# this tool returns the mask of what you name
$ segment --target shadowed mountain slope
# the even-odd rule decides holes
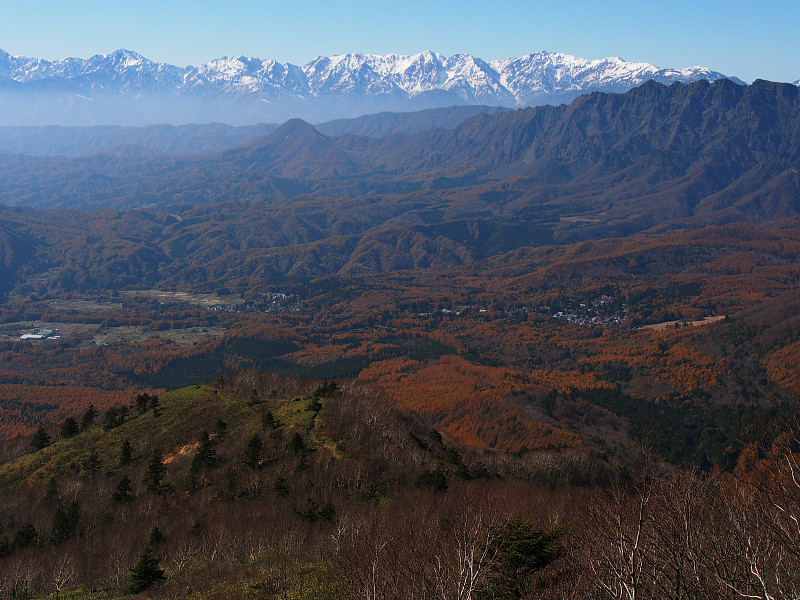
[[[758,81],[747,87],[724,80],[667,86],[651,82],[622,95],[596,93],[579,98],[569,106],[531,108],[502,114],[481,114],[466,120],[455,129],[435,129],[409,134],[396,133],[384,139],[348,134],[333,138],[298,120],[291,120],[269,134],[235,148],[210,155],[128,155],[123,152],[83,158],[0,157],[0,201],[8,205],[94,209],[109,207],[128,208],[235,200],[279,202],[301,195],[320,198],[321,208],[331,197],[364,198],[374,205],[378,196],[390,195],[404,203],[412,194],[414,207],[447,205],[458,212],[467,199],[478,200],[492,215],[517,219],[544,210],[616,227],[620,234],[678,219],[689,219],[698,224],[742,218],[757,219],[796,214],[800,160],[800,93],[796,86]]]

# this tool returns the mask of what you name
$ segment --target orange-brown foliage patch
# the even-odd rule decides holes
[[[725,362],[716,359],[711,355],[680,341],[674,342],[675,338],[684,334],[681,330],[673,331],[664,330],[647,339],[641,339],[629,345],[605,346],[596,354],[582,360],[587,363],[594,364],[621,362],[640,369],[660,381],[683,391],[694,391],[716,386],[720,376],[728,368]]]
[[[782,348],[771,355],[766,362],[765,367],[770,378],[784,388],[796,393],[800,393],[800,342],[796,342]]]
[[[109,391],[85,386],[39,386],[19,384],[0,384],[0,438],[4,438],[33,433],[39,425],[49,426],[56,425],[68,417],[79,419],[92,403],[99,412],[119,404],[129,405],[140,390],[113,390]],[[150,390],[151,393],[160,393],[160,390]]]
[[[608,387],[607,383],[576,371],[552,371],[544,370],[527,373],[504,368],[473,365],[459,356],[446,356],[436,361],[424,363],[403,358],[377,362],[361,372],[360,378],[378,383],[401,409],[417,412],[436,423],[438,427],[464,444],[473,447],[493,447],[515,451],[522,449],[571,446],[579,445],[579,438],[573,433],[524,419],[516,407],[507,400],[511,394],[535,386],[561,390],[575,388]]]

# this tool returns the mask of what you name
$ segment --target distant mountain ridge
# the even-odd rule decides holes
[[[499,114],[477,114],[452,129],[437,128],[382,138],[351,134],[327,136],[303,120],[292,119],[266,135],[232,148],[204,155],[110,154],[79,158],[0,156],[0,204],[45,208],[104,209],[158,208],[174,213],[189,205],[237,201],[271,205],[292,214],[299,204],[317,215],[301,227],[350,234],[394,219],[405,224],[435,224],[464,217],[553,223],[554,228],[571,236],[623,235],[670,223],[695,226],[800,215],[800,88],[758,80],[748,87],[722,80],[665,86],[652,81],[623,94],[589,93],[569,105],[533,107]]]
[[[135,152],[196,153],[209,153],[251,141],[276,129],[279,125],[262,123],[246,126],[232,126],[220,123],[209,124],[131,126],[92,126],[86,127],[52,126],[0,126],[0,154],[20,154],[32,156],[87,156],[102,153]],[[382,138],[398,133],[408,134],[436,128],[453,129],[467,119],[478,114],[500,114],[513,109],[475,105],[468,105],[399,113],[385,112],[348,119],[340,119],[315,125],[315,129],[326,135],[337,136],[348,134]]]
[[[405,111],[456,105],[482,105],[516,107],[565,103],[588,91],[622,92],[652,79],[663,84],[727,78],[723,74],[704,67],[662,69],[647,63],[627,62],[619,58],[589,60],[555,52],[540,52],[521,57],[487,62],[466,53],[448,57],[429,51],[413,55],[379,55],[355,53],[317,58],[303,66],[248,57],[220,58],[196,67],[181,67],[152,61],[133,51],[121,50],[84,59],[69,58],[53,61],[12,55],[0,49],[0,125],[72,125],[224,122],[232,125],[285,120],[296,117],[315,122],[385,111]]]
[[[651,81],[624,94],[588,93],[569,105],[534,107],[496,114],[477,114],[452,129],[437,128],[379,138],[349,133],[330,137],[306,122],[294,118],[260,138],[211,154],[107,153],[86,157],[32,157],[0,154],[0,264],[0,295],[24,281],[36,286],[32,273],[53,272],[55,290],[72,290],[90,280],[107,290],[136,285],[152,289],[167,278],[178,287],[204,281],[215,287],[225,281],[358,274],[465,264],[518,249],[636,234],[788,219],[794,229],[800,212],[800,87],[757,80],[747,87],[723,80],[666,86]],[[637,260],[619,265],[623,273],[649,273],[651,262]],[[759,273],[772,279],[772,258]],[[787,253],[780,264],[793,265],[794,255]],[[26,270],[33,259],[40,261],[35,271]],[[735,226],[730,234],[741,242],[743,238]]]

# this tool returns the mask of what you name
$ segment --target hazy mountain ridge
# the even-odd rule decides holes
[[[60,124],[64,125],[178,123],[221,121],[231,124],[278,121],[298,117],[315,122],[389,110],[402,111],[462,104],[481,104],[512,107],[567,102],[588,91],[620,92],[652,79],[664,83],[725,79],[723,74],[704,67],[662,69],[646,63],[627,62],[618,58],[588,60],[560,53],[544,52],[489,62],[465,53],[447,57],[430,51],[412,55],[376,55],[355,53],[317,58],[302,67],[259,58],[223,57],[193,68],[154,62],[132,51],[120,50],[108,55],[96,55],[87,59],[69,58],[54,61],[14,56],[0,50],[0,104],[4,109],[3,123],[10,125],[39,124]]]
[[[759,81],[748,87],[723,81],[666,86],[652,82],[621,95],[596,93],[564,106],[546,106],[472,117],[453,130],[437,129],[379,139],[356,135],[326,136],[302,120],[291,120],[262,138],[209,155],[141,155],[107,154],[82,158],[0,156],[0,200],[7,205],[98,210],[75,218],[104,221],[113,207],[125,218],[143,221],[132,229],[151,228],[136,255],[125,255],[126,270],[156,273],[173,258],[201,260],[213,280],[222,279],[231,264],[244,264],[271,278],[289,275],[316,276],[462,263],[517,247],[628,235],[648,229],[692,228],[736,222],[758,222],[800,214],[800,91],[796,86]],[[155,239],[162,239],[164,255],[152,256]],[[237,227],[216,227],[225,213]],[[254,244],[260,248],[257,264],[250,260]],[[9,208],[4,215],[30,213]]]
[[[83,156],[106,152],[113,152],[116,147],[136,145],[144,150],[174,153],[205,153],[218,151],[228,146],[241,144],[266,134],[275,129],[276,125],[266,124],[235,127],[219,123],[200,125],[155,125],[140,127],[110,126],[72,127],[59,126],[25,127],[0,127],[0,154],[23,154],[33,156]]]
[[[139,127],[102,125],[85,127],[51,126],[0,126],[0,154],[21,154],[31,156],[87,156],[100,153],[116,153],[137,148],[141,154],[151,151],[171,153],[212,153],[262,137],[277,128],[279,124],[259,124],[243,126],[233,126],[220,123],[173,125],[164,124]],[[408,134],[436,128],[453,129],[465,120],[478,114],[499,114],[512,109],[477,105],[449,107],[402,113],[385,112],[348,119],[341,119],[315,125],[315,129],[324,135],[337,136],[348,134],[382,138],[398,133]]]

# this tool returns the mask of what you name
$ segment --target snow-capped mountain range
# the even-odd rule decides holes
[[[1,124],[17,124],[31,120],[45,123],[75,124],[222,121],[234,124],[282,120],[293,116],[317,121],[387,110],[411,110],[459,104],[479,104],[514,107],[565,102],[590,91],[621,92],[651,79],[664,83],[719,79],[727,76],[704,67],[664,69],[645,63],[627,62],[619,58],[589,60],[554,52],[541,52],[521,57],[488,62],[465,53],[447,57],[430,51],[412,55],[349,54],[316,58],[303,67],[274,61],[242,57],[217,59],[196,67],[181,67],[152,61],[128,49],[84,59],[68,58],[54,61],[16,56],[0,51],[0,108],[4,108]],[[31,118],[36,110],[45,111],[39,118]]]

